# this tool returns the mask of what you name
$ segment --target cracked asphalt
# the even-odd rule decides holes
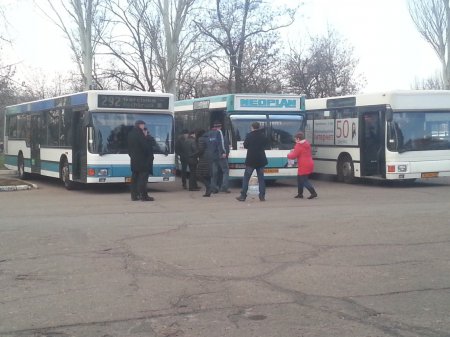
[[[313,200],[295,200],[295,179],[268,186],[266,203],[250,197],[244,202],[235,201],[240,187],[234,186],[231,194],[217,194],[204,199],[201,192],[182,191],[179,184],[150,184],[150,195],[157,199],[153,202],[131,202],[126,187],[92,187],[76,191],[67,191],[54,179],[34,178],[37,189],[0,194],[0,337],[125,337],[209,337],[222,336],[245,337],[321,337],[325,336],[348,337],[449,337],[450,330],[450,179],[426,180],[408,186],[362,182],[350,186],[323,179],[312,179],[320,197]]]

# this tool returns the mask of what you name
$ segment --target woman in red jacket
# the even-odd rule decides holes
[[[314,163],[312,157],[311,151],[311,147],[308,141],[306,140],[303,132],[298,132],[295,136],[295,140],[296,144],[293,150],[289,153],[287,157],[292,160],[297,158],[298,172],[297,178],[298,188],[298,193],[294,198],[303,198],[303,191],[304,187],[309,191],[311,195],[307,199],[312,199],[318,196],[314,188],[309,181],[308,177],[313,171],[314,167]]]

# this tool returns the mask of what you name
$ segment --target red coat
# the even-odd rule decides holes
[[[314,168],[314,163],[312,157],[311,151],[311,147],[308,141],[304,140],[303,142],[297,143],[292,151],[287,155],[288,159],[297,159],[298,167],[298,175],[308,175],[312,173]]]

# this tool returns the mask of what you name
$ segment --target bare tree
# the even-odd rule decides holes
[[[424,79],[420,79],[416,78],[414,84],[413,83],[413,88],[419,90],[442,90],[444,89],[444,85],[442,75],[443,74],[439,73]]]
[[[148,91],[156,91],[159,79],[155,78],[156,60],[153,43],[157,43],[153,39],[158,39],[159,34],[153,30],[153,22],[158,19],[150,9],[151,0],[107,0],[105,5],[108,11],[111,15],[110,23],[111,31],[102,37],[101,42],[109,50],[108,54],[114,57],[114,59],[108,68],[101,70],[104,79],[109,79],[115,81],[120,88],[127,88],[135,90]]]
[[[179,62],[180,52],[180,40],[182,32],[186,25],[190,13],[196,0],[157,0],[157,6],[162,17],[164,30],[166,52],[167,56],[165,81],[165,85],[166,91],[173,93],[177,98],[177,70]]]
[[[33,100],[49,98],[71,93],[76,88],[78,92],[84,88],[80,84],[75,88],[73,86],[77,81],[73,79],[71,74],[61,73],[48,74],[42,70],[33,68],[27,68],[21,81],[20,90],[22,97],[28,97],[28,100]],[[78,80],[79,76],[77,76]]]
[[[0,7],[0,42],[10,42],[5,33],[6,29],[7,29],[8,23],[7,16],[5,15],[5,11],[3,7]]]
[[[311,38],[309,50],[301,52],[292,48],[285,64],[285,71],[289,90],[298,93],[305,93],[308,98],[326,97],[339,95],[352,94],[356,93],[362,86],[365,82],[364,78],[355,72],[358,61],[353,55],[353,48],[340,38],[335,31],[329,30],[326,36]]]
[[[197,54],[191,47],[199,35],[189,29],[192,11],[197,0],[107,0],[108,10],[113,14],[114,27],[121,26],[122,35],[114,35],[114,28],[109,39],[103,38],[102,43],[109,48],[111,54],[122,64],[122,70],[114,69],[109,72],[108,76],[119,78],[135,89],[153,91],[159,88],[164,91],[174,93],[177,97],[178,83],[184,76],[185,69],[191,70],[193,66],[187,61]]]
[[[54,0],[48,0],[48,3],[55,17],[49,17],[63,32],[68,40],[81,76],[83,80],[85,90],[89,89],[93,87],[93,66],[95,53],[97,45],[105,27],[105,12],[100,5],[102,0],[60,0],[60,5],[63,10],[61,13],[60,8],[56,6]],[[76,25],[73,29],[70,21]]]
[[[252,38],[265,35],[292,24],[294,20],[294,15],[297,9],[290,9],[286,8],[275,10],[262,0],[215,0],[215,8],[208,11],[208,19],[195,21],[200,31],[214,43],[220,47],[225,54],[228,65],[227,75],[229,92],[242,92],[243,88],[243,75],[244,71],[243,66],[245,52],[247,44]],[[220,67],[215,68],[220,72]]]
[[[0,58],[0,136],[0,140],[2,140],[4,124],[4,107],[16,103],[16,84],[13,79],[14,73],[15,73],[15,69],[13,65],[3,65]]]
[[[254,39],[248,42],[245,51],[243,61],[243,69],[242,73],[243,81],[242,88],[243,92],[262,93],[278,92],[282,91],[282,59],[280,56],[281,52],[277,44],[278,39],[277,34],[267,34],[264,38],[258,39]]]
[[[450,28],[450,11],[449,0],[408,0],[409,12],[414,23],[418,31],[422,36],[432,47],[436,53],[441,63],[442,75],[445,89],[450,89],[450,66],[449,62]]]

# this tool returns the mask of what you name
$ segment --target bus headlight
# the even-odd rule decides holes
[[[108,169],[99,169],[97,175],[100,176],[108,176]]]
[[[407,165],[398,165],[397,168],[398,172],[407,172]]]
[[[162,170],[162,175],[167,176],[165,175],[170,175],[172,174],[172,170],[168,168]]]

